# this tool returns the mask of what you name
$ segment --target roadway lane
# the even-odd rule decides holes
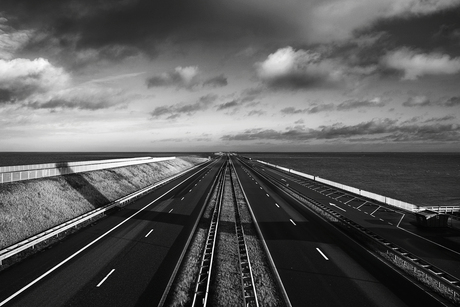
[[[309,211],[294,204],[275,192],[267,185],[252,174],[242,169],[241,164],[234,159],[237,172],[276,266],[285,288],[293,306],[419,306],[423,303],[429,303],[431,307],[439,305],[431,297],[387,267],[330,224],[325,222]],[[401,285],[405,286],[403,291]]]
[[[445,271],[460,279],[460,276],[460,246],[452,244],[449,248],[444,247],[431,240],[427,239],[412,231],[398,226],[405,214],[387,210],[383,207],[355,201],[348,198],[337,198],[337,194],[333,194],[325,189],[313,189],[297,181],[293,181],[291,176],[288,176],[279,171],[268,167],[255,164],[255,168],[261,171],[268,172],[278,180],[282,180],[301,193],[319,202],[351,220],[370,230],[380,236]]]
[[[17,306],[143,306],[147,302],[151,304],[158,304],[185,244],[202,207],[215,175],[222,161],[213,165],[202,168],[193,176],[189,174],[168,184],[101,220],[92,227],[88,227],[71,236],[56,246],[2,272],[0,279],[0,301],[4,300],[69,257],[75,256],[10,301],[8,305]],[[97,242],[75,255],[79,251],[98,238]],[[179,184],[172,192],[167,191]],[[113,229],[110,233],[106,234],[109,229]]]

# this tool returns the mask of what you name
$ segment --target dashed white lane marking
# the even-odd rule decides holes
[[[107,279],[115,270],[116,269],[112,269],[106,276],[106,277],[102,279],[96,287],[100,287]]]
[[[190,189],[189,192],[192,192],[192,189]]]
[[[197,186],[197,184],[194,185]]]
[[[266,193],[266,196],[269,197],[269,194]]]
[[[262,187],[259,188],[262,189]]]
[[[291,219],[290,218],[290,222],[294,225],[296,226],[296,223]]]
[[[153,232],[153,229],[152,229],[144,236],[147,237]]]
[[[315,249],[322,255],[325,260],[329,260],[327,256],[318,248]]]
[[[385,221],[383,219],[379,218],[380,221]]]
[[[369,213],[365,212],[363,213],[367,214]]]
[[[183,197],[182,196],[181,201],[184,200],[185,197]]]
[[[174,210],[172,208],[168,213],[170,213]]]
[[[285,179],[281,178],[282,181],[287,181]]]
[[[279,209],[280,207],[276,202],[275,204]]]
[[[388,222],[388,224],[393,225],[391,222]]]

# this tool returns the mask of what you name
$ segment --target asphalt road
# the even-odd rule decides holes
[[[293,306],[435,306],[439,305],[430,295],[411,284],[405,279],[376,259],[352,240],[313,213],[276,193],[251,171],[242,169],[241,164],[234,159],[237,172],[276,266],[287,293]]]
[[[87,227],[70,236],[55,246],[11,267],[0,274],[0,305],[19,306],[134,306],[157,305],[161,298],[205,200],[218,169],[222,161],[198,169],[181,177],[99,221],[91,227]]]
[[[347,197],[339,196],[344,194],[334,193],[334,189],[328,191],[323,188],[316,188],[316,185],[306,185],[297,180],[292,180],[292,177],[284,175],[280,172],[269,167],[255,164],[257,169],[261,171],[268,172],[273,176],[287,183],[290,187],[319,202],[340,214],[368,229],[380,236],[406,250],[412,254],[430,263],[456,277],[460,279],[460,245],[454,241],[450,240],[447,248],[436,242],[437,232],[442,240],[442,230],[420,230],[412,224],[415,219],[413,215],[386,209],[386,208],[374,204],[366,203]],[[425,237],[426,234],[430,234],[430,238]],[[458,236],[458,232],[452,235]]]
[[[207,166],[181,177],[111,214],[90,227],[86,227],[52,247],[0,273],[0,306],[156,306],[160,301],[201,210],[223,159],[218,162]],[[290,300],[293,306],[439,306],[432,297],[380,262],[352,240],[329,224],[288,198],[271,190],[270,186],[242,169],[241,164],[234,160],[237,171]]]

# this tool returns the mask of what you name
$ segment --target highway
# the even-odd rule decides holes
[[[335,189],[329,189],[321,184],[316,184],[312,181],[307,179],[299,180],[294,176],[287,175],[280,171],[254,163],[254,166],[258,170],[269,173],[276,178],[283,181],[302,194],[314,199],[338,213],[368,229],[380,236],[454,276],[460,279],[460,244],[452,240],[442,240],[442,230],[425,231],[418,229],[412,224],[415,220],[414,216],[400,211],[390,210],[385,207],[376,205],[371,203],[367,203],[339,192]],[[425,237],[426,233],[432,234],[429,239]]]
[[[320,219],[314,214],[276,193],[250,170],[235,160],[236,169],[250,204],[255,215],[290,300],[293,306],[417,306],[424,305],[435,306],[440,305],[432,297],[413,285],[377,260],[352,240],[329,224]]]
[[[0,306],[158,306],[168,289],[170,281],[201,214],[215,179],[226,157],[206,164],[174,180],[89,226],[69,236],[57,244],[11,267],[0,273]],[[287,196],[276,192],[247,165],[243,165],[238,158],[231,157],[240,182],[259,226],[284,288],[292,306],[444,306],[429,294],[388,267],[339,230]],[[325,203],[324,194],[317,195],[304,187],[321,201]],[[260,165],[254,167],[262,171]]]
[[[200,212],[222,160],[186,174],[94,224],[70,236],[57,245],[38,254],[0,273],[0,305],[19,306],[134,306],[156,305],[160,301]]]

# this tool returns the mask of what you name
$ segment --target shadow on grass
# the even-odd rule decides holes
[[[82,174],[74,172],[67,162],[60,162],[56,163],[56,167],[64,180],[76,191],[84,198],[95,208],[97,208],[109,203],[111,201],[105,196],[97,189],[90,183],[86,180]]]

